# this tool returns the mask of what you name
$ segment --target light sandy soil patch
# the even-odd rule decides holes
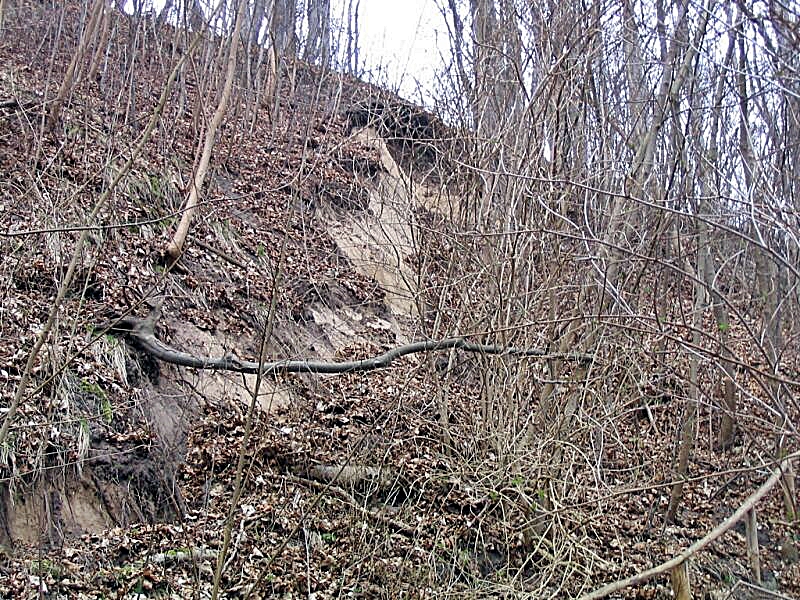
[[[249,405],[256,382],[256,375],[218,371],[186,369],[184,374],[193,389],[205,400],[214,404],[232,404],[243,410]],[[173,346],[199,357],[221,357],[229,353],[253,360],[258,357],[248,357],[237,344],[226,336],[216,336],[189,323],[172,323],[174,333]],[[277,384],[267,378],[262,378],[257,399],[259,408],[263,411],[270,412],[289,405],[293,400],[293,392],[289,386]]]
[[[377,281],[386,292],[386,304],[394,315],[414,316],[417,311],[414,300],[417,288],[415,275],[409,262],[414,252],[412,224],[412,210],[417,203],[407,184],[407,179],[390,154],[385,142],[373,129],[365,128],[355,134],[357,141],[375,148],[378,152],[385,171],[378,174],[376,184],[370,194],[370,200],[367,210],[350,212],[345,215],[333,214],[333,210],[323,209],[321,219],[326,224],[330,234],[358,272]]]

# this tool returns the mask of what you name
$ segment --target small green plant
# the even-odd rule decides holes
[[[0,464],[8,465],[10,462],[10,458],[14,453],[14,439],[12,435],[9,435],[7,439],[0,444]]]
[[[719,330],[724,333],[728,332],[730,329],[730,324],[726,322],[722,322],[718,324],[718,326]]]
[[[31,562],[30,569],[31,574],[41,577],[45,577],[50,576],[54,578],[60,578],[62,571],[60,565],[59,565],[48,559],[39,559]]]
[[[93,395],[101,399],[107,396],[105,392],[102,387],[85,379],[81,379],[80,388],[82,392]]]
[[[79,433],[78,438],[79,448],[88,450],[89,441],[90,433],[90,429],[89,424],[86,418],[82,417],[79,420]]]
[[[785,520],[790,523],[800,520],[800,516],[790,507],[788,505],[785,509]]]
[[[134,590],[136,597],[139,597],[144,596],[144,582],[143,578],[139,577],[136,582],[135,587],[134,585]]]
[[[732,574],[731,572],[727,571],[722,574],[722,580],[726,585],[731,586],[735,584],[735,579]]]
[[[321,538],[324,542],[329,543],[333,543],[336,541],[336,537],[334,533],[329,532],[327,533],[323,533],[321,534]]]
[[[468,550],[462,548],[457,551],[457,559],[462,567],[468,566],[471,562],[471,556]]]
[[[98,399],[99,403],[100,414],[107,423],[111,423],[113,416],[113,407],[104,389],[98,384],[82,379],[80,384],[80,388],[83,393],[93,396]]]
[[[154,197],[159,198],[163,198],[163,188],[161,179],[158,176],[152,175],[149,178],[149,182],[150,192]]]
[[[113,409],[111,404],[107,397],[103,397],[100,402],[100,408],[102,416],[105,421],[110,424],[113,419]]]

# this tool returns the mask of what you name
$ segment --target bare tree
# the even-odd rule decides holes
[[[747,46],[748,41],[741,24],[736,28],[738,56],[736,87],[739,107],[739,148],[741,155],[746,201],[752,209],[748,225],[750,236],[759,243],[753,248],[758,297],[754,303],[761,306],[761,331],[762,349],[771,373],[780,374],[784,343],[785,286],[791,278],[786,268],[791,258],[781,250],[770,252],[771,248],[787,247],[780,241],[786,234],[774,225],[782,220],[775,215],[776,209],[792,195],[794,183],[784,179],[782,173],[787,161],[798,159],[796,150],[790,151],[782,137],[799,131],[796,109],[800,107],[795,94],[780,94],[771,105],[762,98],[761,119],[767,122],[768,146],[763,153],[777,156],[775,168],[776,180],[770,176],[770,166],[767,161],[758,159],[754,146],[753,113],[751,107],[755,102],[749,89],[761,87],[755,78],[751,78],[752,69],[749,62]],[[785,434],[793,428],[787,410],[785,388],[779,381],[769,381],[776,422],[776,453],[779,458],[787,454]],[[787,514],[796,515],[798,511],[794,472],[790,469],[784,478],[784,501]],[[788,90],[797,89],[797,83],[780,78],[778,82]],[[775,109],[785,122],[780,123],[771,116]],[[782,57],[772,49],[772,56],[784,65]]]
[[[276,51],[281,58],[292,58],[296,55],[297,49],[296,17],[297,13],[297,5],[296,0],[273,0],[272,27],[271,34]]]
[[[742,373],[754,374],[757,366],[742,360],[742,328],[750,332],[748,351],[766,356],[774,380],[764,382],[775,421],[776,447],[785,449],[792,427],[786,420],[789,399],[779,381],[786,331],[787,290],[795,291],[790,254],[772,251],[794,235],[776,208],[792,197],[792,155],[784,139],[796,124],[791,81],[765,85],[766,63],[748,64],[767,55],[754,49],[741,53],[730,6],[714,2],[618,2],[567,8],[551,3],[470,1],[468,15],[457,1],[440,2],[450,30],[453,64],[446,80],[459,90],[441,104],[469,96],[471,111],[462,124],[472,136],[464,165],[472,169],[474,186],[459,192],[459,221],[472,236],[448,270],[448,277],[463,277],[485,292],[480,302],[462,298],[465,313],[451,319],[449,326],[547,336],[555,348],[607,349],[614,363],[630,365],[617,375],[628,382],[655,380],[657,370],[676,371],[684,410],[676,446],[674,484],[665,520],[677,518],[705,406],[714,407],[717,447],[724,449],[735,443],[737,425],[742,428],[742,406],[765,402],[747,390]],[[608,393],[590,369],[575,367],[566,380],[558,360],[549,362],[548,379],[536,392],[543,417],[561,421],[546,433],[557,441],[568,438],[591,392],[608,406]],[[509,375],[482,363],[483,423],[504,423],[499,406],[510,407],[532,393],[519,379],[514,394],[509,394]],[[732,291],[741,277],[758,279],[758,311]],[[758,38],[769,54],[774,30],[755,14],[746,40]],[[549,330],[521,325],[530,314],[548,315]],[[794,72],[790,55],[773,52],[782,73]],[[539,253],[522,231],[543,231]],[[526,300],[535,288],[546,301],[540,306]],[[655,369],[645,368],[643,358],[652,346]],[[753,138],[772,144],[756,152],[751,147]],[[465,40],[463,23],[471,23],[473,44]],[[586,263],[573,263],[569,253],[586,254]],[[774,206],[754,201],[760,195],[772,195]],[[518,264],[537,266],[524,276]],[[753,124],[770,135],[752,136]],[[689,304],[676,289],[691,290]],[[765,156],[780,157],[779,163],[766,165]],[[543,433],[533,425],[530,440]],[[762,329],[748,330],[752,318]],[[553,457],[567,460],[560,448]],[[442,299],[428,302],[443,309]]]
[[[95,0],[92,5],[88,20],[81,37],[77,48],[73,55],[55,99],[51,102],[48,118],[49,127],[53,128],[59,120],[61,109],[73,85],[79,80],[81,65],[101,20],[105,7],[105,0]]]
[[[330,0],[307,0],[307,6],[308,32],[305,44],[304,59],[310,62],[317,63],[326,67],[330,62],[330,40],[331,36],[330,25]]]
[[[229,38],[228,58],[224,85],[216,109],[205,133],[202,155],[190,184],[189,192],[179,224],[173,238],[165,251],[166,258],[171,264],[177,261],[181,255],[193,216],[197,209],[198,202],[208,170],[216,139],[217,132],[225,115],[232,91],[236,68],[237,51],[239,44],[239,36],[248,0],[240,0],[236,13],[234,28]]]
[[[271,13],[271,0],[254,0],[252,7],[252,11],[249,13],[250,17],[248,21],[249,40],[250,46],[255,46],[259,45],[264,27],[264,21],[267,14]]]
[[[360,0],[348,0],[347,7],[346,48],[346,57],[345,61],[347,72],[354,75],[358,75],[360,62],[359,55],[359,22]]]

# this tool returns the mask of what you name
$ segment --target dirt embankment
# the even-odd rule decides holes
[[[57,477],[43,477],[24,490],[6,488],[2,529],[7,543],[59,545],[66,537],[144,521],[168,520],[185,515],[186,503],[176,479],[187,450],[187,440],[194,423],[208,405],[242,415],[247,410],[256,376],[181,368],[157,362],[130,343],[116,344],[107,349],[121,365],[115,394],[85,384],[78,394],[89,402],[108,403],[108,423],[99,426],[87,420],[85,448],[77,469],[62,469]],[[414,253],[413,213],[420,204],[410,180],[395,161],[384,138],[371,126],[353,129],[345,143],[374,158],[369,173],[344,172],[348,184],[332,195],[332,182],[321,180],[315,188],[324,191],[304,208],[303,222],[329,241],[326,248],[305,244],[298,256],[289,256],[288,260],[306,260],[305,275],[289,282],[298,302],[290,318],[276,317],[270,348],[270,356],[334,358],[353,344],[376,347],[405,343],[415,336],[417,276],[411,266]],[[219,169],[214,178],[217,203],[227,204],[239,219],[224,218],[222,227],[209,223],[196,233],[198,245],[190,242],[184,266],[162,283],[161,299],[182,286],[183,299],[172,296],[157,329],[173,347],[200,357],[220,357],[230,353],[256,360],[267,292],[238,303],[236,311],[209,302],[209,297],[230,294],[230,277],[219,276],[233,264],[245,266],[259,261],[243,241],[249,232],[257,236],[264,219],[238,204],[243,197],[237,178]],[[294,381],[262,381],[257,401],[258,410],[268,414],[304,400],[307,378]],[[358,275],[374,300],[365,302],[346,279],[339,278],[337,268]],[[314,252],[333,252],[337,267],[314,272],[327,257],[314,256]],[[356,192],[361,202],[337,201]],[[174,179],[174,174],[162,173],[159,179]],[[202,290],[202,281],[211,282],[210,289]]]

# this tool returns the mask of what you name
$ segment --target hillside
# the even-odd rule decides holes
[[[696,305],[693,282],[663,264],[685,264],[665,251],[653,265],[620,270],[635,283],[618,294],[638,310],[636,319],[595,304],[583,283],[592,251],[544,218],[524,237],[505,234],[518,209],[472,209],[491,178],[471,161],[471,133],[368,83],[295,59],[278,68],[274,98],[260,97],[246,78],[259,53],[240,58],[233,94],[214,144],[208,177],[181,258],[165,259],[223,83],[225,39],[207,35],[195,45],[170,25],[110,10],[99,69],[88,52],[55,124],[47,118],[76,48],[86,16],[81,2],[69,2],[56,23],[46,3],[20,0],[7,5],[0,42],[0,407],[9,431],[0,455],[0,596],[12,598],[210,598],[216,578],[223,597],[577,597],[671,559],[723,522],[784,463],[774,461],[776,436],[769,381],[787,391],[787,431],[796,433],[799,356],[792,347],[773,376],[744,324],[758,325],[748,312],[729,331],[743,399],[737,439],[724,450],[713,442],[721,418],[710,391],[698,405],[697,436],[677,521],[662,519],[677,476],[673,468],[692,386],[717,390],[715,312]],[[800,597],[799,526],[777,484],[756,505],[761,582],[753,580],[743,520],[690,560],[695,595],[706,598]],[[415,341],[459,340],[404,356],[381,368],[330,374],[306,366],[366,360]],[[553,193],[562,215],[576,220],[582,205],[541,181],[518,192],[525,200]],[[611,597],[668,598],[673,594],[668,572]],[[781,460],[797,460],[798,438],[786,433]],[[247,363],[279,363],[261,377],[241,366]],[[786,340],[795,340],[795,323],[786,321]],[[704,354],[699,368],[684,347]],[[294,373],[282,361],[301,361]]]

